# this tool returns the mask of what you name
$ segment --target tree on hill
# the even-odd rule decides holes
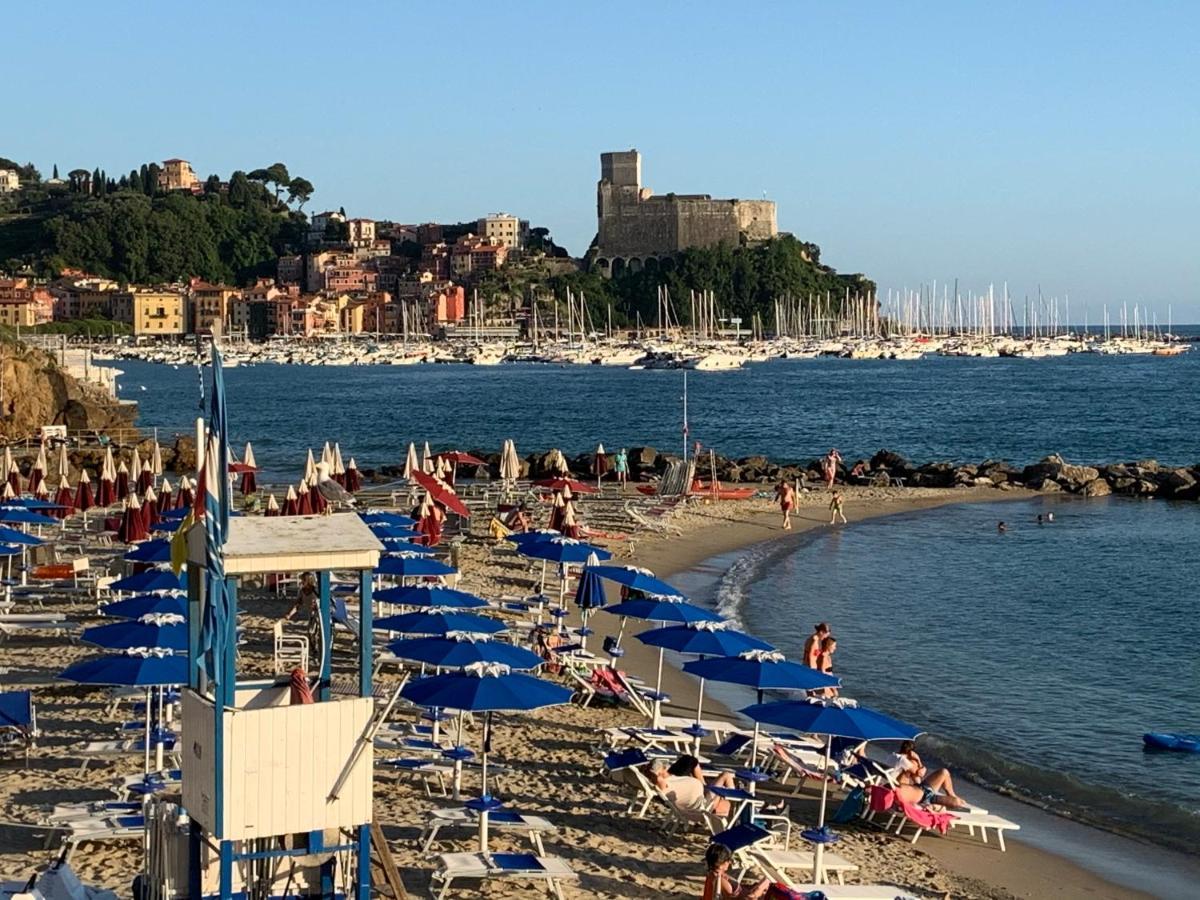
[[[311,198],[314,188],[311,182],[301,177],[296,177],[289,182],[288,187],[288,203],[296,202],[298,211],[302,209],[304,204]]]

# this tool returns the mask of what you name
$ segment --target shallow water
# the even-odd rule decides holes
[[[1200,836],[1200,755],[1145,752],[1140,738],[1145,730],[1200,731],[1199,668],[1200,616],[1189,559],[1200,542],[1200,512],[1194,505],[1119,499],[1087,501],[1056,499],[965,505],[865,521],[844,529],[823,529],[708,562],[707,571],[725,570],[716,581],[693,574],[690,588],[795,659],[813,623],[828,620],[839,640],[834,663],[849,696],[921,725],[931,733],[926,746],[956,771],[1070,814],[1191,852]],[[1038,527],[1036,513],[1054,512],[1055,522]],[[996,533],[1001,518],[1010,525],[1007,534]]]

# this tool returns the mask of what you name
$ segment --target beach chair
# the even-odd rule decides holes
[[[490,830],[522,834],[528,838],[538,856],[545,856],[543,841],[545,835],[557,833],[557,828],[548,820],[542,817],[502,809],[489,812],[488,823]],[[422,853],[429,853],[443,829],[467,829],[478,832],[479,824],[479,813],[463,808],[431,809],[426,816],[426,829],[419,839]]]
[[[36,708],[29,690],[0,693],[0,748],[24,750],[26,768],[28,768],[31,751],[36,745],[36,740],[40,733],[37,726]]]
[[[647,750],[671,750],[675,752],[682,752],[690,749],[695,740],[692,735],[674,729],[630,726],[617,726],[604,729],[609,746],[632,742],[636,742]]]
[[[395,772],[397,776],[419,781],[427,797],[434,796],[431,786],[436,784],[440,797],[450,796],[445,783],[447,778],[453,778],[454,766],[426,758],[393,758],[377,760],[377,765],[387,768]]]
[[[66,861],[79,844],[143,839],[145,830],[145,817],[139,814],[126,816],[101,816],[70,820],[64,824],[68,830],[63,840],[64,847],[62,859]]]
[[[1004,833],[1008,831],[1016,831],[1020,829],[1019,825],[998,815],[974,812],[936,812],[897,801],[903,814],[895,833],[901,837],[905,826],[910,824],[915,828],[910,842],[915,845],[921,834],[928,830],[936,830],[945,835],[949,828],[964,828],[972,838],[977,831],[983,843],[988,843],[988,831],[994,831],[1000,851],[1006,852]]]
[[[297,667],[308,672],[309,650],[308,638],[305,636],[285,634],[282,622],[276,621],[273,626],[274,652],[274,674],[287,674]]]
[[[610,777],[634,788],[637,793],[626,809],[626,814],[634,814],[636,818],[644,818],[650,807],[660,795],[645,773],[645,768],[650,762],[650,758],[642,748],[635,747],[610,752],[605,755],[603,762],[604,768]]]
[[[519,881],[543,883],[548,893],[561,900],[565,900],[562,888],[562,881],[577,880],[578,876],[565,861],[558,857],[516,853],[450,853],[439,855],[439,868],[433,874],[434,885],[440,883],[440,888],[435,895],[436,900],[444,900],[455,881],[463,879]]]
[[[784,883],[792,890],[802,895],[818,895],[830,900],[919,900],[918,896],[893,885],[831,884],[818,884],[814,883],[794,884],[785,881]]]
[[[788,874],[796,869],[813,874],[815,867],[815,854],[811,851],[793,851],[775,846],[778,834],[756,824],[740,824],[712,836],[712,842],[722,844],[730,850],[738,867],[744,871],[755,869],[761,870],[770,880],[793,887],[793,880]],[[826,875],[832,874],[840,884],[845,884],[845,875],[858,871],[858,866],[833,853],[823,853],[822,860],[823,875],[817,881],[827,881]]]
[[[65,615],[58,613],[5,613],[0,615],[0,639],[6,639],[34,632],[48,632],[54,635],[67,634],[74,643],[75,633],[78,629],[78,623],[67,621]]]
[[[335,597],[332,602],[331,613],[331,618],[335,629],[348,633],[356,643],[359,635],[360,623],[359,617],[350,611],[344,599],[340,597]]]

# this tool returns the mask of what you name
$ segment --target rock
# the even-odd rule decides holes
[[[978,476],[970,482],[973,486],[980,487],[991,487],[996,485],[991,478],[984,476]]]
[[[1157,460],[1153,458],[1140,459],[1136,463],[1132,464],[1137,468],[1150,473],[1158,473],[1160,466]]]
[[[631,466],[639,468],[650,468],[654,467],[658,459],[659,454],[653,447],[639,447],[630,449],[627,455]]]
[[[1187,498],[1197,493],[1197,478],[1185,468],[1171,469],[1159,481],[1159,493],[1175,498]]]
[[[955,469],[947,462],[925,464],[918,468],[914,474],[912,480],[914,486],[923,487],[952,487],[955,483]]]
[[[170,471],[186,473],[194,472],[197,463],[195,441],[194,437],[186,435],[180,435],[176,439],[172,448],[173,457]],[[163,465],[166,466],[166,460]]]
[[[887,471],[876,471],[868,475],[868,484],[874,487],[889,487],[891,483],[891,477]]]
[[[1057,454],[1053,454],[1044,458],[1037,463],[1024,467],[1022,474],[1024,481],[1029,482],[1036,481],[1040,484],[1040,479],[1051,478],[1056,478],[1061,466],[1065,465],[1063,458]]]
[[[1131,494],[1135,493],[1135,487],[1138,483],[1138,479],[1129,475],[1113,477],[1109,482],[1111,489],[1120,494]]]
[[[1081,491],[1084,497],[1094,498],[1108,496],[1113,492],[1108,482],[1102,478],[1097,478],[1084,485]]]
[[[912,470],[913,466],[904,456],[894,451],[881,449],[870,460],[870,469],[885,469],[891,472],[898,469],[903,470]]]
[[[1056,478],[1062,485],[1072,490],[1079,490],[1086,484],[1100,477],[1098,469],[1092,467],[1064,464],[1060,468]]]
[[[1062,492],[1063,486],[1052,478],[1047,477],[1037,478],[1036,477],[1026,482],[1026,486],[1033,490],[1046,493]]]

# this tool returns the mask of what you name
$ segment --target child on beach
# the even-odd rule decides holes
[[[782,513],[783,518],[782,525],[783,530],[791,530],[792,527],[790,519],[791,512],[795,505],[795,491],[791,484],[786,480],[781,480],[776,487],[775,491]]]
[[[840,491],[835,490],[832,495],[829,507],[831,512],[830,525],[834,525],[839,516],[842,524],[846,524],[847,520],[844,514],[842,497]]]
[[[714,843],[709,846],[705,854],[705,862],[707,871],[702,900],[756,900],[765,896],[771,885],[766,878],[755,884],[736,885],[727,874],[733,859],[730,849],[722,844]]]

